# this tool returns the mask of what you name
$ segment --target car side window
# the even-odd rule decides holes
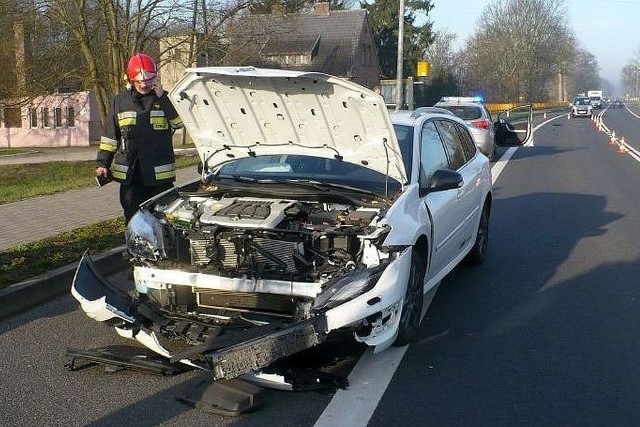
[[[421,132],[420,147],[420,168],[421,180],[427,181],[437,169],[449,169],[449,165],[446,153],[440,136],[433,121],[429,121],[424,124]]]
[[[441,120],[436,120],[436,126],[441,137],[449,160],[450,169],[457,170],[463,166],[466,162],[468,160],[465,153],[464,145],[456,128],[457,124],[451,121]]]
[[[465,152],[465,156],[467,160],[473,158],[476,152],[477,148],[473,139],[469,132],[464,126],[456,125],[463,144],[463,148]]]

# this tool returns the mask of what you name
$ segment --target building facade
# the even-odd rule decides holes
[[[91,92],[86,91],[66,94],[58,94],[22,100],[3,101],[0,105],[0,148],[88,146],[99,143],[101,132],[101,125],[95,99]]]

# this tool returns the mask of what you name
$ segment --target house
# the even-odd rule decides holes
[[[99,142],[101,131],[101,125],[95,98],[90,91],[69,93],[57,93],[52,95],[32,97],[25,96],[18,99],[0,99],[0,148],[88,146],[93,142]],[[14,23],[14,53],[7,58],[15,63],[15,75],[3,76],[15,85],[17,94],[27,94],[27,63],[31,55],[28,46],[29,36],[22,22],[19,20]]]
[[[229,47],[224,62],[229,65],[249,65],[305,71],[315,71],[338,76],[371,88],[379,83],[380,71],[377,53],[366,10],[330,10],[329,2],[318,2],[311,13],[286,14],[283,5],[274,5],[270,14],[251,14],[237,18],[227,28]]]
[[[57,94],[33,98],[0,102],[0,148],[31,147],[50,147],[89,146],[93,142],[99,141],[101,132],[101,124],[98,115],[95,97],[88,91],[65,94]]]

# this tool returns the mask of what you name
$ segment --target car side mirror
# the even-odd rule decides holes
[[[420,184],[420,197],[423,197],[429,193],[443,191],[460,188],[463,183],[463,177],[459,172],[448,169],[440,169],[435,171],[429,180],[424,185]]]
[[[522,105],[500,113],[497,121],[494,125],[495,129],[495,135],[494,140],[496,145],[501,147],[522,146],[528,142],[532,135],[532,105]]]

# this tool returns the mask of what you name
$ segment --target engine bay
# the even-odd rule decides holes
[[[163,225],[167,258],[156,263],[158,268],[179,268],[227,277],[243,277],[255,279],[272,279],[311,282],[330,278],[337,273],[356,269],[362,249],[360,236],[367,234],[368,228],[378,213],[379,209],[335,204],[272,198],[237,197],[206,198],[190,195],[181,195],[168,205],[156,205],[155,214]]]

